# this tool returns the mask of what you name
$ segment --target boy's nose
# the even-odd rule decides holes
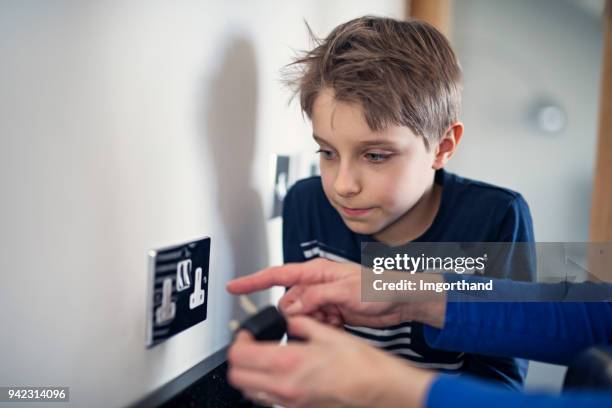
[[[348,197],[353,196],[359,193],[361,189],[361,186],[356,175],[349,166],[343,166],[341,165],[336,176],[334,184],[334,188],[337,194],[343,197]]]

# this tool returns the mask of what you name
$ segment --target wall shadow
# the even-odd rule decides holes
[[[256,141],[257,87],[257,69],[254,48],[248,39],[241,37],[233,37],[224,44],[221,61],[209,84],[204,117],[208,144],[211,151],[207,156],[212,158],[215,171],[218,194],[218,212],[228,237],[231,248],[231,259],[234,265],[233,277],[244,276],[269,265],[268,254],[266,220],[259,194],[251,185],[251,179]],[[267,293],[248,296],[260,305],[269,302]],[[242,319],[245,315],[238,306],[236,298],[233,303],[232,317]]]

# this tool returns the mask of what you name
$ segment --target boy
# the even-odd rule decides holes
[[[367,16],[352,20],[335,28],[329,36],[291,66],[299,68],[297,76],[288,80],[299,94],[302,109],[312,121],[314,139],[319,145],[321,176],[303,180],[295,184],[285,198],[283,214],[284,262],[302,262],[317,256],[359,262],[361,243],[375,241],[394,246],[414,241],[427,242],[534,242],[529,208],[520,193],[456,176],[443,169],[457,148],[463,133],[463,124],[459,122],[461,70],[448,41],[433,27],[425,23]],[[465,373],[500,382],[512,388],[520,388],[526,373],[526,361],[439,351],[428,347],[424,340],[422,324],[406,323],[384,329],[346,326],[348,331],[421,367]],[[531,278],[529,268],[520,267],[519,277],[509,269],[495,269],[495,276],[526,280]]]

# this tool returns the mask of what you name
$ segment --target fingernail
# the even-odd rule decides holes
[[[285,313],[289,315],[299,313],[303,308],[302,302],[299,300],[297,300],[294,302],[285,309]]]

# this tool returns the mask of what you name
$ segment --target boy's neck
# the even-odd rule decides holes
[[[419,237],[431,226],[440,206],[443,187],[432,180],[431,184],[416,204],[396,221],[381,231],[374,235],[374,238],[383,243],[394,246],[405,244]]]

